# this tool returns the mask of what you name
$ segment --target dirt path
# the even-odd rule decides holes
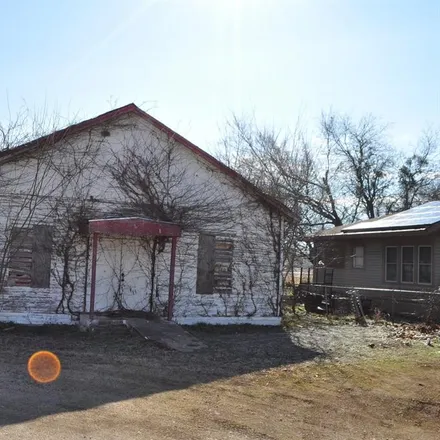
[[[127,335],[82,334],[64,329],[34,331],[23,329],[0,333],[0,382],[2,393],[0,404],[0,439],[174,439],[386,439],[437,439],[440,426],[440,347],[404,346],[400,341],[390,340],[387,330],[342,326],[331,326],[319,328],[297,328],[288,333],[275,329],[252,329],[194,330],[198,337],[207,345],[206,349],[193,353],[177,353],[155,347],[136,337]],[[64,367],[60,378],[55,384],[41,385],[33,383],[26,373],[25,364],[31,352],[44,348],[57,352]]]

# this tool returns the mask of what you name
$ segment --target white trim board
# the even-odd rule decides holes
[[[73,325],[77,324],[74,320],[73,322],[71,315],[65,314],[53,314],[31,313],[16,313],[0,312],[0,322],[9,322],[17,324],[32,325],[46,325],[50,324],[67,325]]]
[[[281,317],[177,317],[173,320],[181,325],[195,325],[199,324],[218,325],[241,325],[246,324],[262,326],[281,326]]]

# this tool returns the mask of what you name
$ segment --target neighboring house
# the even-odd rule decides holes
[[[395,306],[409,313],[418,313],[415,304],[424,298],[424,294],[436,290],[440,284],[440,202],[434,201],[402,212],[344,226],[323,230],[314,235],[313,239],[315,246],[316,260],[321,262],[322,268],[315,268],[315,283],[320,284],[332,284],[331,291],[336,292],[356,288],[366,297],[381,300],[388,312]],[[326,275],[327,283],[323,282]],[[393,299],[394,305],[390,304]],[[406,302],[406,306],[401,305]]]
[[[0,230],[1,234],[0,295],[0,319],[30,322],[67,322],[83,313],[100,313],[115,310],[146,310],[183,322],[215,318],[279,317],[282,291],[282,245],[285,221],[292,214],[283,204],[264,194],[247,180],[134,105],[130,104],[18,147],[0,152]]]

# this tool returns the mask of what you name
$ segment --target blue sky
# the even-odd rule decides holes
[[[391,134],[399,148],[414,142],[425,127],[440,125],[440,0],[126,0],[86,0],[66,1],[1,0],[0,56],[0,118],[6,118],[8,105],[14,113],[24,100],[30,107],[54,109],[66,116],[80,118],[91,117],[106,111],[116,102],[118,106],[134,102],[203,148],[212,149],[219,136],[218,128],[231,113],[255,113],[260,122],[282,128],[295,124],[299,114],[306,125],[313,127],[322,111],[330,108],[357,116],[371,112],[391,124]]]

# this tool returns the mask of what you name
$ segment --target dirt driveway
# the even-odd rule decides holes
[[[2,394],[0,402],[0,439],[183,439],[352,439],[437,439],[440,426],[440,347],[405,346],[389,337],[389,332],[384,327],[364,328],[344,325],[314,328],[298,328],[288,332],[278,329],[245,328],[199,329],[191,330],[207,345],[206,349],[192,353],[178,353],[159,348],[129,334],[89,334],[66,328],[17,329],[0,332],[0,382]],[[48,385],[35,384],[26,374],[26,363],[31,353],[41,349],[53,350],[60,357],[63,369],[59,381]]]

